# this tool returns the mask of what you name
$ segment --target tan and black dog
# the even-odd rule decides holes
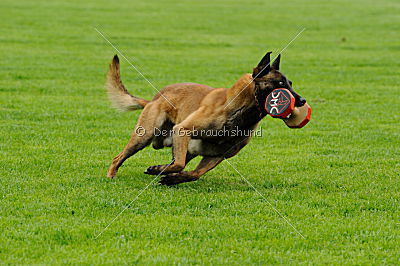
[[[114,107],[127,111],[132,110],[143,109],[130,140],[121,153],[113,159],[108,171],[108,177],[113,178],[124,161],[151,143],[156,150],[165,147],[173,147],[173,159],[171,164],[151,166],[144,173],[154,175],[162,175],[160,184],[171,185],[197,180],[202,175],[212,169],[225,159],[234,156],[249,142],[251,135],[247,134],[226,135],[208,134],[196,134],[200,132],[211,130],[223,130],[227,132],[231,130],[251,131],[255,129],[262,118],[267,114],[264,109],[265,100],[268,94],[276,88],[288,88],[296,99],[295,106],[301,106],[305,104],[305,99],[301,98],[292,88],[292,82],[279,72],[280,54],[271,65],[269,51],[254,70],[252,74],[245,74],[230,88],[214,88],[204,85],[192,83],[181,83],[169,85],[164,88],[149,101],[131,95],[124,86],[120,78],[120,69],[118,56],[114,56],[107,77],[107,87],[109,95]],[[184,171],[185,165],[192,159],[199,155],[203,157],[194,171]],[[157,134],[157,132],[168,132],[168,134]]]

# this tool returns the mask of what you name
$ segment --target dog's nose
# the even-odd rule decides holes
[[[306,103],[306,99],[302,97],[301,96],[298,100],[297,104],[296,105],[297,107],[301,107],[302,106]]]

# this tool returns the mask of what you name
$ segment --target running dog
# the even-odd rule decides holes
[[[156,149],[172,146],[173,159],[170,164],[150,166],[144,173],[161,176],[160,184],[171,185],[198,180],[204,174],[215,167],[225,159],[234,156],[250,141],[251,135],[247,134],[238,134],[230,136],[220,136],[205,134],[197,134],[208,130],[230,130],[253,131],[263,117],[267,115],[264,107],[267,95],[277,88],[287,88],[295,98],[295,106],[303,106],[307,101],[293,90],[291,81],[279,71],[280,53],[271,65],[269,51],[250,74],[244,74],[229,88],[213,88],[206,85],[191,83],[179,83],[166,86],[149,101],[130,94],[121,81],[119,58],[115,55],[109,67],[106,85],[113,106],[124,111],[143,110],[127,145],[112,161],[107,176],[113,178],[124,161],[150,144]],[[193,171],[184,171],[185,165],[196,156],[203,156],[199,164]],[[168,134],[159,134],[155,132],[168,132]]]

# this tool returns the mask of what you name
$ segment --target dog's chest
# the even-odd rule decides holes
[[[225,128],[229,130],[235,129],[244,130],[250,129],[254,127],[262,118],[263,116],[256,105],[252,105],[251,107],[247,108],[245,106],[237,110],[229,117],[224,125]]]
[[[188,148],[188,152],[194,155],[209,156],[224,156],[226,152],[232,149],[238,141],[224,141],[220,143],[216,143],[212,141],[209,140],[211,139],[191,139],[189,142]]]

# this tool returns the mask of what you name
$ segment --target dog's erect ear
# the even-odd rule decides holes
[[[270,54],[273,52],[267,52],[265,56],[262,58],[257,67],[263,67],[270,63]]]
[[[253,78],[260,77],[261,77],[269,73],[270,69],[271,69],[270,64],[270,56],[271,52],[267,52],[265,56],[263,57],[259,63],[256,68],[253,69],[253,75],[252,73]]]
[[[272,64],[272,69],[279,70],[279,69],[281,54],[279,54]]]

